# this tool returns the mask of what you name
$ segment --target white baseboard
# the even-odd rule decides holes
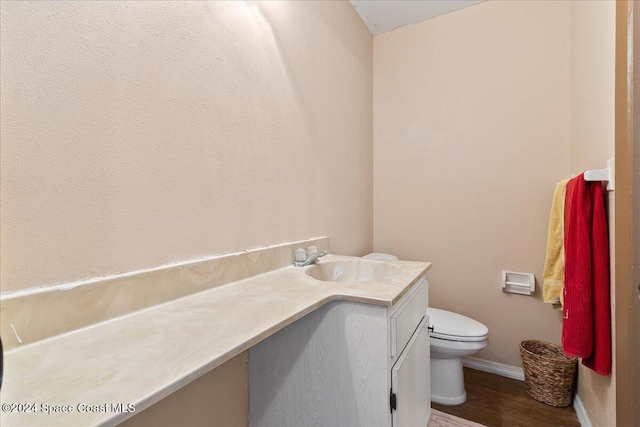
[[[576,392],[573,402],[573,406],[581,426],[584,427],[592,427],[592,425],[586,411],[586,409],[579,396]]]
[[[478,370],[495,374],[505,377],[514,379],[524,381],[524,372],[522,368],[491,361],[474,357],[468,357],[462,359],[463,366]]]

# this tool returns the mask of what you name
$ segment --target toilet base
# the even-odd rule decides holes
[[[461,404],[465,402],[467,397],[464,385],[464,377],[462,363],[461,359],[437,359],[431,358],[431,401],[435,403],[452,406]]]

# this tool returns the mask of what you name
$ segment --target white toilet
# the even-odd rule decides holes
[[[431,333],[430,343],[431,351],[431,400],[436,403],[447,405],[458,405],[466,401],[462,363],[461,358],[473,355],[488,346],[488,328],[480,322],[453,312],[428,307],[427,313],[430,317],[430,325],[433,329]]]
[[[431,372],[431,400],[436,403],[447,405],[456,405],[464,403],[467,397],[464,385],[464,378],[461,358],[473,355],[488,346],[488,329],[484,324],[462,315],[444,310],[428,308],[427,313],[430,317],[430,325],[433,329],[430,336]],[[398,260],[394,255],[378,253],[373,253],[363,257],[367,259],[388,260]]]

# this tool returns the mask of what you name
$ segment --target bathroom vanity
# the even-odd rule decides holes
[[[430,413],[430,362],[429,323],[426,311],[428,304],[428,284],[423,275],[398,302],[389,307],[348,301],[334,301],[323,306],[251,348],[249,355],[249,388],[250,426],[346,425],[351,426],[426,426]],[[351,286],[366,286],[368,283],[355,283]]]
[[[360,258],[328,255],[318,264],[299,268],[291,266],[295,247],[315,245],[321,250],[329,250],[328,237],[225,255],[131,275],[123,275],[4,297],[0,302],[0,325],[5,353],[1,404],[39,402],[75,410],[57,413],[9,411],[0,413],[0,425],[93,426],[115,426],[250,348],[250,425],[425,426],[429,415],[429,338],[425,314],[428,303],[425,275],[431,263],[402,261],[367,261]],[[112,402],[135,405],[135,411],[88,411],[80,409]]]

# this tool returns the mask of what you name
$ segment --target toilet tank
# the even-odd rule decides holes
[[[366,259],[379,260],[388,260],[386,261],[393,260],[397,260],[399,259],[395,256],[390,254],[380,253],[371,253],[367,255],[366,255],[362,258]]]

